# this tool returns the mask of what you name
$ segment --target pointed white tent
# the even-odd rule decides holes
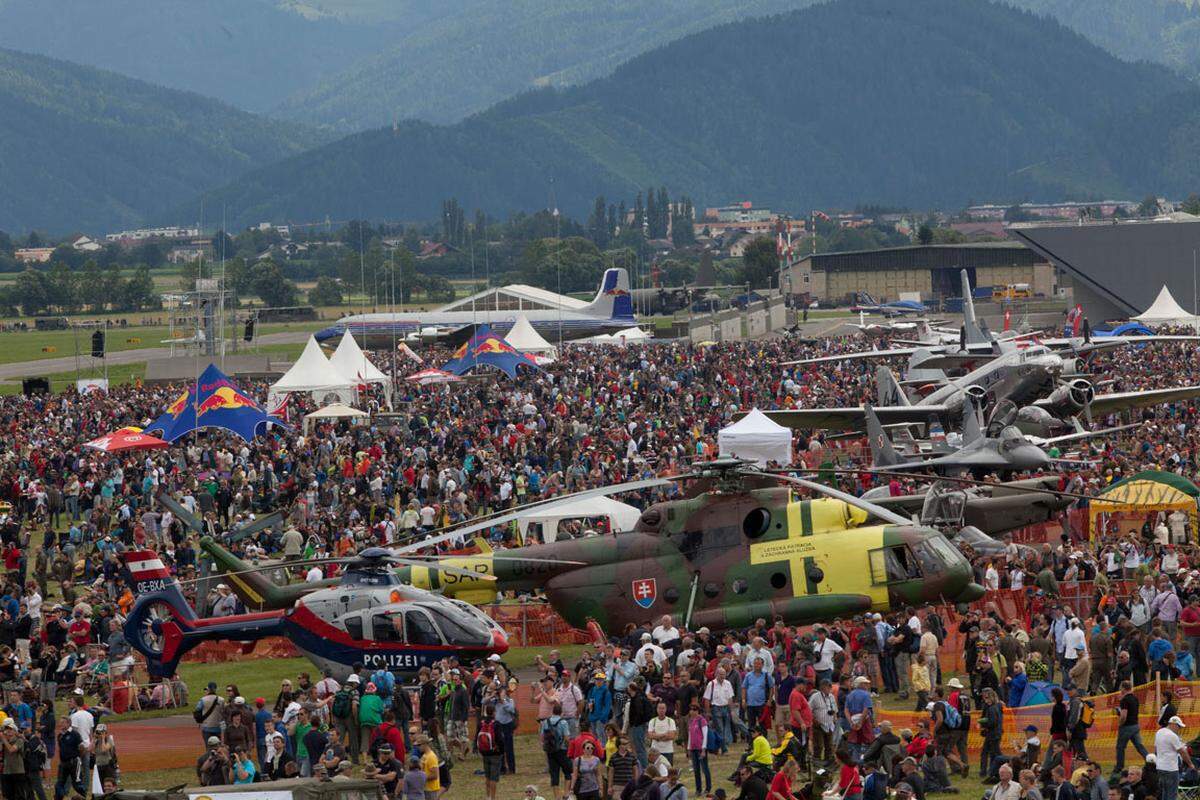
[[[329,362],[338,372],[351,381],[357,384],[379,384],[390,385],[390,378],[372,364],[366,355],[357,344],[350,332],[346,331],[333,355],[329,358]]]
[[[792,459],[792,430],[774,422],[756,408],[740,420],[718,432],[719,453],[721,457],[733,457],[753,460],[761,467],[765,467],[769,461],[781,466],[791,465]]]
[[[1150,308],[1141,314],[1131,318],[1149,325],[1188,324],[1195,326],[1200,319],[1194,314],[1188,312],[1179,305],[1168,288],[1164,285]]]
[[[504,338],[510,344],[519,352],[553,356],[557,350],[539,334],[524,315],[520,315]]]
[[[330,393],[336,394],[344,401],[348,402],[353,392],[353,383],[330,364],[314,337],[310,336],[304,350],[299,358],[292,366],[271,388],[275,393],[294,392],[312,392],[315,399],[322,400]]]

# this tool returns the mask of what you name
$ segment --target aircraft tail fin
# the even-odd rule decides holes
[[[983,431],[978,408],[974,397],[968,394],[964,396],[963,408],[963,438],[962,442],[964,446],[983,438]]]
[[[877,398],[879,406],[906,406],[910,404],[895,375],[887,366],[879,366],[876,372]]]
[[[921,367],[923,362],[932,358],[933,354],[927,349],[919,348],[910,355],[906,374],[906,381],[910,383],[939,383],[948,379],[943,369],[929,367]]]
[[[200,539],[200,549],[214,561],[217,571],[225,573],[224,579],[248,610],[271,610],[289,608],[300,595],[315,588],[319,588],[320,584],[290,584],[280,587],[265,573],[219,545],[210,537],[205,536]],[[286,569],[285,563],[279,569]]]
[[[872,464],[876,467],[884,467],[899,464],[902,460],[887,436],[872,406],[868,403],[864,407],[868,439],[872,456]]]
[[[628,273],[624,268],[609,268],[604,272],[600,288],[594,299],[583,311],[590,315],[611,319],[634,320],[634,311]]]
[[[967,269],[960,270],[963,296],[963,322],[966,344],[982,344],[988,342],[990,338],[980,326],[977,320],[973,299],[973,295]]]
[[[178,582],[170,573],[156,552],[147,549],[125,551],[119,555],[129,574],[129,583],[136,597],[156,594],[160,595],[186,619],[195,619],[197,615],[183,595]]]

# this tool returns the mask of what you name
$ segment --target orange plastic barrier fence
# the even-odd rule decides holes
[[[514,604],[497,604],[481,606],[481,610],[502,626],[506,632],[510,646],[556,646],[568,644],[581,644],[589,642],[592,637],[585,631],[573,628],[569,625],[546,603],[518,603]]]

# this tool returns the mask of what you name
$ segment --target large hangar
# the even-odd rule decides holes
[[[1075,301],[1082,305],[1086,315],[1093,320],[1124,318],[1140,313],[1150,306],[1165,284],[1182,307],[1196,314],[1197,282],[1197,260],[1200,255],[1200,217],[1182,213],[1175,213],[1158,219],[1077,224],[1016,224],[1009,227],[1008,232],[1057,267],[1061,286],[1073,288]]]

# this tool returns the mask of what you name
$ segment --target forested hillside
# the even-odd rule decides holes
[[[0,46],[102,68],[171,88],[194,91],[255,112],[274,109],[290,94],[313,87],[324,77],[336,73],[363,56],[374,52],[396,37],[390,26],[325,17],[307,17],[296,11],[278,7],[272,0],[0,0]]]
[[[551,203],[580,214],[595,195],[630,196],[640,187],[663,184],[708,204],[751,195],[757,202],[793,209],[872,202],[947,207],[973,200],[1051,199],[1191,191],[1200,176],[1193,143],[1200,120],[1200,90],[1161,67],[1123,62],[1060,25],[1025,12],[976,0],[842,0],[806,10],[723,25],[646,53],[603,78],[572,90],[530,92],[450,127],[414,123],[359,134],[257,171],[206,198],[210,206],[226,205],[240,222],[262,219],[317,219],[325,217],[427,218],[446,196],[497,214]],[[191,214],[199,200],[177,212]]]
[[[0,219],[0,230],[19,231],[32,227],[61,232],[73,229],[99,231],[141,223],[146,217],[209,188],[219,186],[251,168],[297,153],[320,139],[292,124],[270,121],[190,93],[165,89],[99,70],[37,56],[0,49]]]

